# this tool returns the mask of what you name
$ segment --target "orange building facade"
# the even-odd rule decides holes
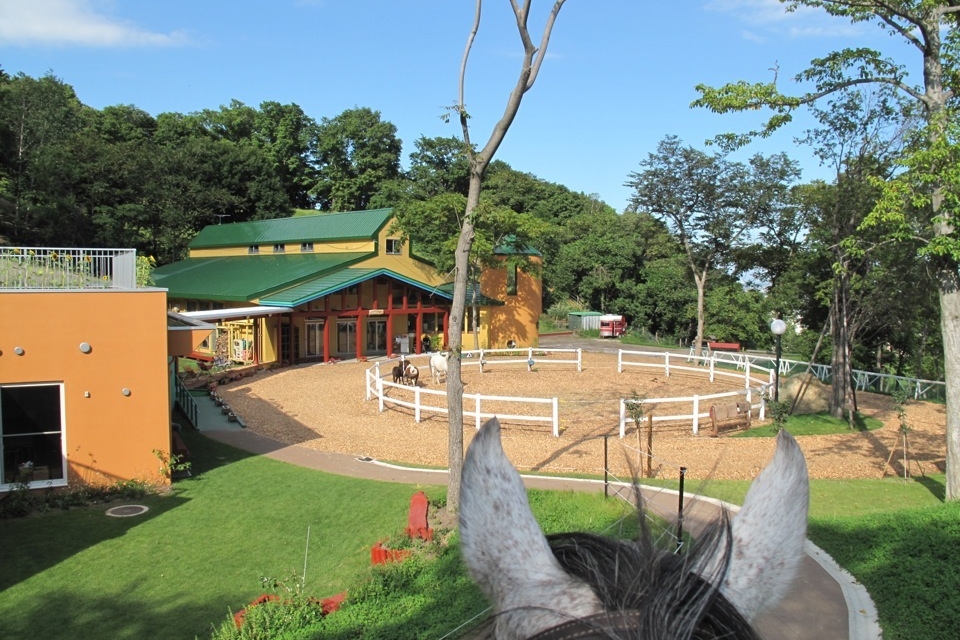
[[[50,257],[50,250],[4,248],[0,259],[0,491],[9,490],[14,484],[27,483],[31,489],[83,484],[103,485],[131,479],[161,484],[170,481],[161,473],[162,459],[168,459],[171,449],[171,367],[177,351],[188,352],[210,332],[191,327],[168,332],[166,291],[155,288],[138,289],[133,282],[133,250],[127,250],[127,264],[113,267],[128,272],[129,277],[112,279],[104,288],[85,288],[90,283],[102,285],[107,276],[83,277],[72,282],[58,274],[56,283],[35,281],[28,276],[9,277],[17,268],[17,259],[11,251],[30,252],[34,259],[33,274],[45,272],[54,261],[74,266],[78,258],[63,258],[64,249]],[[113,254],[108,260],[120,262]]]

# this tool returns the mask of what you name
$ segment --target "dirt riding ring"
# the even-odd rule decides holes
[[[465,357],[462,372],[465,394],[535,398],[558,398],[558,438],[547,423],[504,420],[503,445],[512,462],[523,471],[602,476],[604,439],[608,441],[610,472],[627,477],[636,466],[637,430],[628,422],[624,439],[619,438],[621,398],[678,398],[744,390],[743,373],[737,380],[719,375],[710,383],[708,367],[691,366],[694,372],[673,368],[669,376],[653,369],[629,367],[618,373],[617,354],[582,352],[580,365],[554,364],[535,354],[533,366],[484,364],[483,373]],[[412,408],[396,405],[380,411],[378,398],[367,399],[368,362],[342,362],[304,365],[263,373],[220,388],[222,394],[251,431],[279,442],[413,466],[445,468],[448,457],[448,419],[442,412],[424,411],[417,423]],[[692,433],[692,419],[679,422],[655,422],[653,455],[664,470],[685,465],[688,479],[752,479],[773,452],[773,438],[709,437],[705,420],[698,436]],[[879,478],[891,451],[899,446],[898,420],[890,397],[859,393],[860,412],[883,421],[885,426],[875,431],[798,438],[813,478]],[[945,453],[945,421],[943,405],[913,401],[906,406],[911,429],[911,455],[926,473],[943,472]],[[464,443],[468,443],[477,429],[465,399]],[[445,382],[435,383],[430,376],[421,376],[417,388],[423,391],[445,391]],[[508,414],[516,410],[510,403],[499,409],[494,403],[481,409]],[[382,360],[383,375],[389,376],[394,360]],[[653,416],[666,413],[665,407],[650,406]],[[444,398],[432,402],[445,409]],[[429,370],[425,359],[416,366]]]

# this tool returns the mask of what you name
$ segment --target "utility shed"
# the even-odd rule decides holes
[[[568,312],[568,328],[575,331],[582,330],[600,330],[600,319],[603,313],[592,311],[582,311],[580,312]]]

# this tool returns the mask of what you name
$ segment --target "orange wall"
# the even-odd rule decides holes
[[[158,474],[160,463],[153,450],[170,451],[170,426],[167,355],[166,292],[158,288],[129,291],[0,292],[0,383],[63,382],[65,448],[68,462],[67,477],[69,483],[111,483],[119,479],[166,481]],[[78,349],[81,342],[89,343],[93,350],[86,355]],[[14,354],[16,346],[24,350],[23,356]],[[130,389],[130,396],[122,395],[123,388]]]

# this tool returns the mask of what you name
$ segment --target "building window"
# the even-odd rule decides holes
[[[45,385],[14,385],[0,387],[0,449],[3,453],[0,472],[4,484],[49,480],[64,480],[62,384]]]
[[[386,254],[391,255],[401,255],[402,241],[398,239],[386,239]]]
[[[300,249],[301,253],[308,252],[314,252],[314,242],[305,242],[300,244]]]
[[[255,245],[250,245],[252,246],[248,246],[248,254],[254,255],[255,254],[259,254],[259,246]]]
[[[273,247],[273,253],[285,253],[285,245],[283,244],[274,244]]]
[[[469,307],[465,313],[465,320],[463,325],[464,329],[464,332],[474,332],[474,310]],[[480,313],[478,309],[476,315],[477,319],[476,328],[478,332],[482,324],[480,320]]]
[[[507,265],[507,281],[506,285],[507,291],[507,295],[517,295],[517,264]]]

